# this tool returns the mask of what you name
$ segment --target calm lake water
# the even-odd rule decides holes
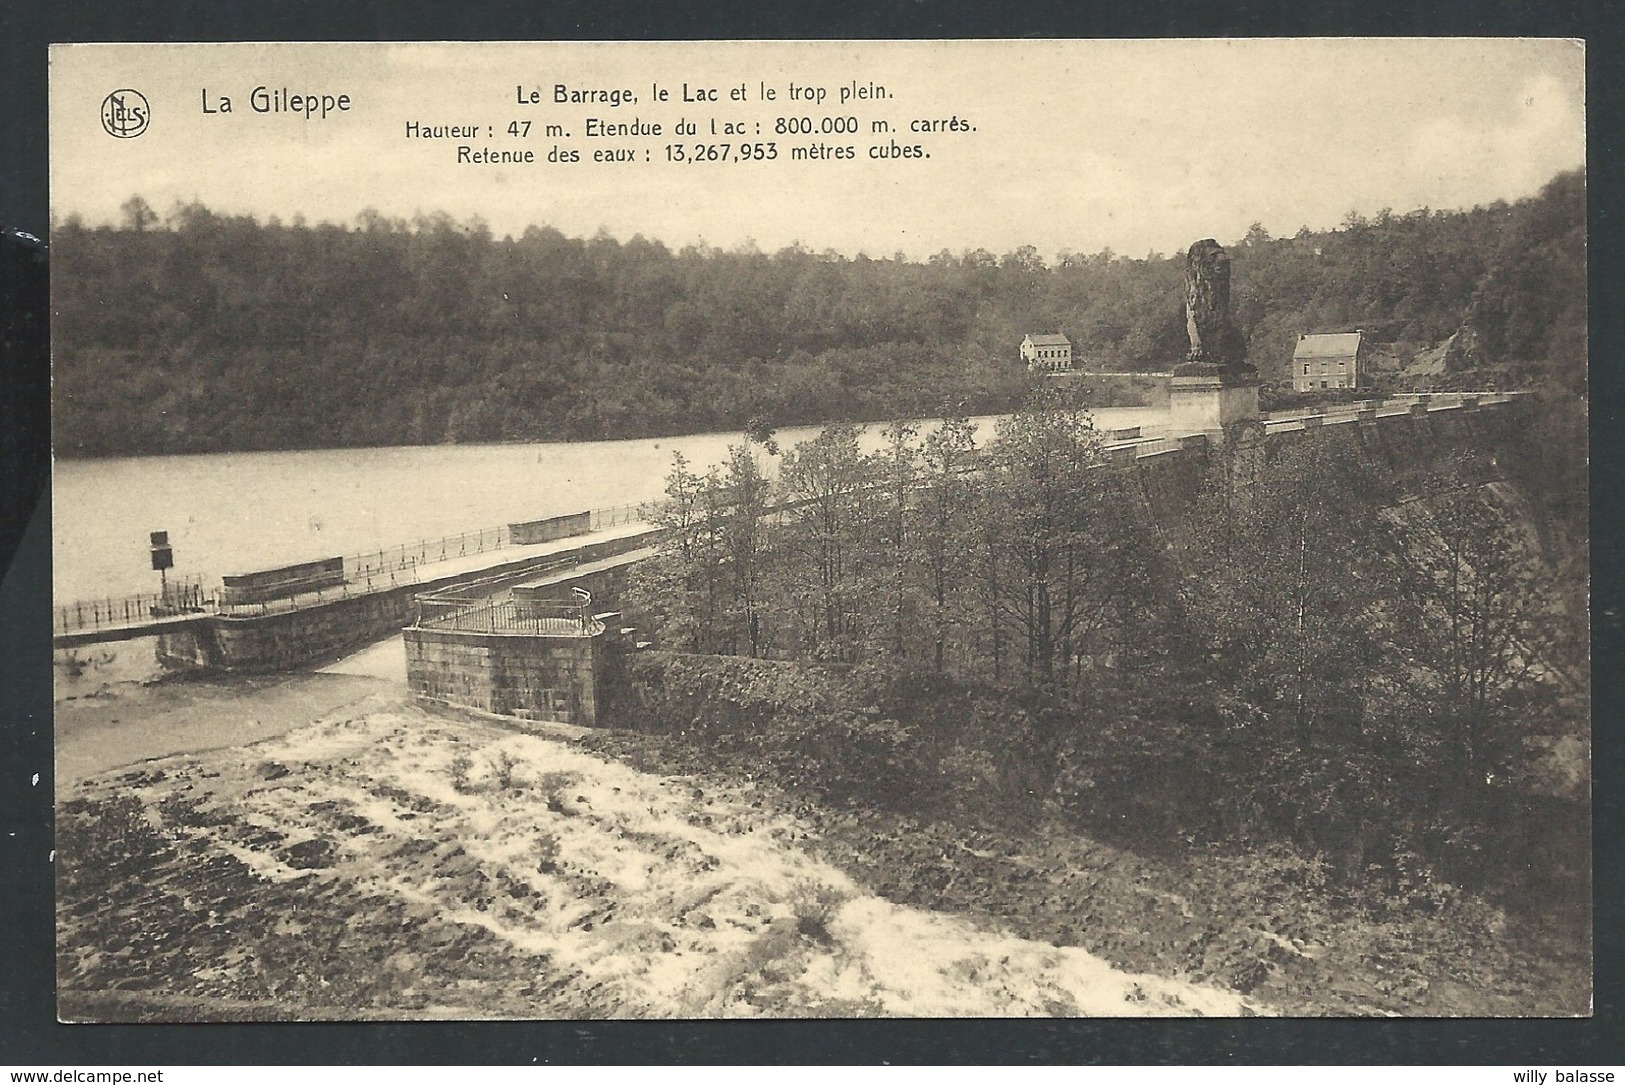
[[[723,433],[624,441],[413,447],[120,458],[57,462],[53,479],[54,596],[60,601],[156,590],[159,576],[150,569],[148,533],[167,529],[176,562],[171,575],[209,578],[331,556],[342,556],[526,520],[655,499],[661,496],[674,451],[681,452],[698,471],[722,461],[741,434]],[[1166,419],[1163,411],[1143,408],[1105,408],[1095,412],[1098,427],[1152,426]],[[817,434],[817,427],[779,430],[778,441],[784,449]],[[979,419],[979,441],[992,437],[994,419]],[[865,445],[879,448],[881,425],[866,432]]]

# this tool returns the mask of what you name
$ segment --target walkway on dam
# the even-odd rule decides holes
[[[272,600],[245,604],[223,604],[214,593],[195,596],[182,613],[166,613],[157,594],[92,604],[68,604],[57,607],[53,647],[66,648],[133,639],[181,631],[190,626],[220,617],[246,618],[323,606],[338,600],[415,586],[428,590],[465,581],[518,580],[534,581],[556,571],[558,578],[596,569],[601,561],[580,562],[579,553],[595,546],[633,539],[653,531],[654,525],[637,520],[586,533],[533,544],[510,544],[472,554],[415,563],[403,568],[376,571],[353,577],[340,584]],[[611,563],[625,562],[624,556]]]
[[[493,546],[484,531],[383,553],[390,563],[351,575],[341,584],[247,605],[221,603],[218,592],[193,583],[185,586],[184,607],[156,594],[58,605],[55,609],[54,648],[69,648],[176,632],[218,618],[248,618],[318,607],[343,599],[417,586],[426,591],[465,582],[490,589],[549,572],[548,557],[557,558],[559,572],[580,564],[580,553],[593,547],[650,533],[655,529],[633,506],[624,506],[603,519],[610,526],[545,542],[515,545],[499,534]],[[1502,405],[1529,393],[1490,392],[1422,393],[1266,414],[1259,421],[1269,434],[1333,425]],[[1109,462],[1122,464],[1183,450],[1209,440],[1209,433],[1180,431],[1172,424],[1103,432],[1103,447]],[[443,553],[467,538],[476,538],[477,552],[430,559],[437,548]]]

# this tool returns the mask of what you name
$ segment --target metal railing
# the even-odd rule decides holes
[[[348,575],[353,578],[374,576],[413,568],[417,566],[478,554],[505,547],[510,543],[509,528],[505,526],[422,540],[345,558],[345,567]]]
[[[364,578],[321,587],[285,597],[242,603],[221,603],[215,608],[217,613],[229,617],[246,617],[289,612],[339,600],[363,596],[397,586],[399,570],[391,570]]]
[[[437,614],[423,614],[417,623],[419,628],[469,633],[568,636],[589,636],[602,630],[603,626],[592,617],[590,602],[491,600]]]
[[[350,578],[355,579],[414,568],[418,566],[480,554],[514,545],[508,524],[496,527],[403,544],[345,558],[345,567]],[[647,503],[629,503],[589,511],[591,532],[643,521],[648,513]]]
[[[579,555],[573,553],[534,563],[525,563],[524,567],[516,570],[510,569],[458,583],[452,586],[421,593],[414,596],[419,622],[425,617],[437,617],[465,607],[484,604],[496,598],[494,593],[506,585],[529,580],[554,572],[579,565]]]
[[[650,508],[650,503],[631,503],[590,511],[590,531],[598,531],[627,524],[646,521]]]
[[[54,607],[53,634],[60,635],[92,630],[140,625],[158,619],[210,612],[217,606],[214,590],[205,588],[200,579],[189,578],[169,583],[163,591],[87,600],[77,600]]]
[[[346,582],[274,600],[228,605],[221,604],[218,584],[205,587],[202,575],[171,583],[167,591],[68,601],[54,607],[53,633],[59,635],[143,624],[159,614],[155,608],[172,610],[174,614],[210,612],[240,617],[283,612],[414,583],[418,567],[499,550],[513,546],[507,525],[396,545],[343,558]],[[644,521],[653,507],[646,503],[630,503],[590,511],[590,532]]]

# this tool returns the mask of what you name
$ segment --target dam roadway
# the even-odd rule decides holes
[[[157,636],[159,656],[165,663],[244,671],[270,671],[294,667],[359,646],[411,623],[418,594],[453,589],[496,592],[514,583],[598,586],[600,590],[622,575],[630,565],[652,553],[656,527],[640,521],[629,521],[576,535],[534,543],[510,543],[478,553],[412,563],[407,567],[372,570],[311,590],[251,603],[226,602],[224,591],[192,592],[181,607],[160,604],[158,595],[57,606],[53,645],[57,650]]]
[[[399,561],[388,550],[347,569],[343,580],[250,602],[231,601],[229,592],[189,584],[181,592],[59,604],[55,609],[53,648],[62,649],[157,637],[160,657],[167,664],[266,672],[295,667],[368,643],[413,621],[418,594],[456,588],[494,593],[513,583],[583,585],[608,600],[631,564],[653,553],[658,528],[642,519],[643,511],[625,508],[590,514],[591,530],[538,542],[519,542],[517,533],[491,542],[482,538],[476,553],[451,553],[460,537],[400,549]],[[1265,415],[1259,422],[1265,438],[1344,424],[1366,424],[1507,405],[1520,397],[1520,393],[1413,394],[1384,400]],[[1174,432],[1171,426],[1105,430],[1106,463],[1123,466],[1173,455],[1207,452],[1211,434]]]

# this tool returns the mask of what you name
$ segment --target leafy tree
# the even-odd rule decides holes
[[[1101,443],[1088,410],[1074,397],[1051,386],[1035,389],[1023,410],[1001,421],[990,449],[988,531],[983,538],[988,590],[995,623],[1010,629],[1022,651],[1028,679],[1041,684],[1064,679],[1080,641],[1085,614],[1094,600],[1096,503],[1091,500],[1100,486]]]
[[[674,453],[672,470],[667,476],[664,501],[651,507],[652,521],[663,530],[656,556],[633,567],[630,591],[633,608],[655,622],[659,634],[668,642],[694,652],[709,652],[716,641],[722,571],[720,482],[714,470],[704,478],[695,475],[682,453]]]
[[[785,544],[792,593],[811,619],[803,624],[803,638],[816,654],[839,659],[851,658],[859,635],[864,592],[861,565],[871,518],[873,463],[860,451],[857,428],[841,424],[826,426],[818,436],[785,455],[780,478],[788,508]]]
[[[729,613],[738,643],[745,644],[746,654],[754,658],[760,654],[764,643],[764,632],[761,625],[764,520],[771,502],[770,487],[748,445],[731,445],[723,485],[727,498],[723,535],[731,605]]]
[[[120,208],[125,228],[138,233],[143,232],[159,222],[159,216],[143,198],[138,195],[132,195]]]

